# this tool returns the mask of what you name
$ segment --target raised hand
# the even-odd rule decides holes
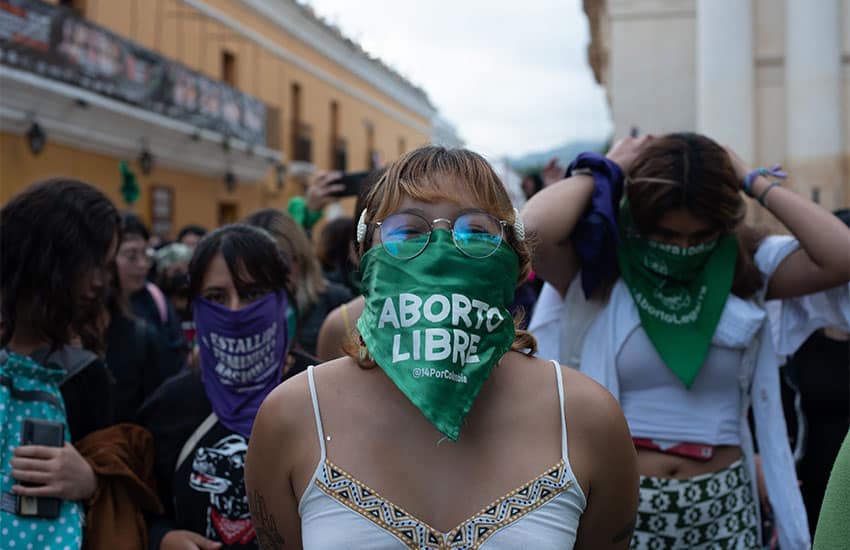
[[[553,157],[546,165],[541,172],[541,177],[545,187],[564,178],[565,176],[565,168],[558,163],[558,159]]]
[[[606,155],[611,160],[617,163],[624,172],[628,172],[638,155],[651,143],[654,138],[650,133],[639,137],[625,137],[615,143]]]
[[[317,213],[336,198],[332,194],[343,190],[344,186],[332,183],[338,180],[342,175],[339,171],[328,172],[321,171],[312,176],[305,193],[305,201],[308,209]]]

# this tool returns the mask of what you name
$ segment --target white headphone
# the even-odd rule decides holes
[[[513,208],[515,219],[513,227],[515,235],[518,241],[523,242],[526,236],[524,224],[520,216],[518,209]]]
[[[362,211],[357,224],[356,233],[356,239],[358,244],[362,243],[365,238],[367,226],[365,222],[366,216],[366,211],[365,207]]]
[[[518,210],[513,208],[515,219],[513,226],[516,239],[521,242],[525,240],[526,235],[524,225]],[[367,229],[367,225],[365,221],[366,217],[366,209],[363,209],[358,221],[356,231],[356,238],[358,244],[363,242],[365,238]]]

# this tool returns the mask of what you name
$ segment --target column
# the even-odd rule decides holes
[[[697,75],[697,130],[723,144],[729,145],[745,160],[752,163],[755,159],[755,132],[754,29],[752,0],[697,0],[697,51],[696,55]]]
[[[809,198],[819,194],[821,204],[830,209],[847,204],[842,171],[843,156],[847,155],[847,139],[843,134],[841,64],[841,21],[839,0],[787,0],[786,24],[785,73],[787,132],[786,136],[787,152],[786,164],[791,174],[793,188]]]

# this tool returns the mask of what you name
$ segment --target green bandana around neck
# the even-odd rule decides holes
[[[362,257],[363,291],[366,302],[357,327],[373,359],[392,381],[438,430],[452,440],[457,440],[462,422],[492,369],[514,342],[515,328],[507,306],[512,302],[518,277],[518,256],[505,241],[487,258],[469,258],[455,248],[450,231],[439,229],[432,232],[431,239],[422,254],[408,260],[395,259],[380,245],[375,246]]]
[[[642,327],[664,362],[689,390],[707,357],[713,336],[732,286],[737,256],[737,240],[735,235],[725,235],[713,241],[686,248],[645,239],[637,235],[627,203],[624,199],[620,209],[620,226],[621,242],[617,250],[618,261],[622,276],[638,309]]]

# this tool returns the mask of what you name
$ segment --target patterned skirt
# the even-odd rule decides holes
[[[698,476],[685,480],[680,480],[640,476],[640,497],[636,527],[629,547],[634,550],[709,549],[748,549],[759,548],[756,503],[753,497],[749,471],[741,459],[723,470]]]

